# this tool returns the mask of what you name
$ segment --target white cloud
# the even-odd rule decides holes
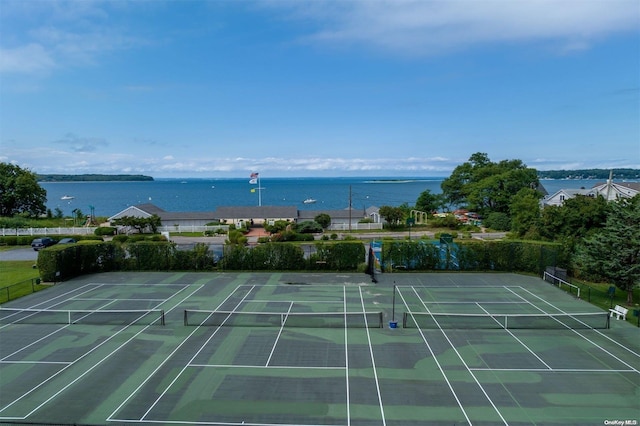
[[[41,44],[31,43],[23,46],[9,49],[4,48],[0,48],[0,72],[21,73],[34,73],[47,71],[55,67],[55,61]]]
[[[62,139],[54,141],[54,143],[65,145],[72,151],[77,153],[81,153],[94,152],[100,147],[105,147],[109,145],[109,143],[105,139],[101,138],[81,137],[71,133],[67,133]]]
[[[541,41],[556,41],[560,50],[583,49],[598,38],[623,31],[637,31],[640,23],[640,9],[636,0],[593,0],[585,1],[563,0],[461,0],[443,1],[397,0],[390,1],[375,0],[339,2],[331,1],[317,2],[308,10],[301,10],[308,5],[295,2],[270,2],[273,7],[289,9],[291,18],[315,21],[321,28],[305,37],[307,42],[336,45],[355,44],[380,48],[391,51],[415,54],[434,54],[478,44]]]

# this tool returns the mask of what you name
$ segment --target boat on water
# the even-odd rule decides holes
[[[313,204],[317,202],[317,200],[312,198],[308,198],[303,201],[304,204]]]
[[[75,198],[75,197],[69,195],[65,195],[61,197],[61,200],[71,200]]]

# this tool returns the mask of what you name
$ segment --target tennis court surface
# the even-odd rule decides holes
[[[80,277],[7,304],[0,308],[0,423],[120,425],[408,425],[636,425],[640,420],[640,330],[625,321],[610,320],[603,312],[536,277],[508,274],[435,273],[431,274],[380,274],[375,284],[365,274],[272,273],[111,273]]]

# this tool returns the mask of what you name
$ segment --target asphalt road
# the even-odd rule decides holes
[[[23,247],[13,249],[0,251],[0,261],[20,260],[21,261],[30,260],[35,261],[39,253],[31,248],[21,248]]]

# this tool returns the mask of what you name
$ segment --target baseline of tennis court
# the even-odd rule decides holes
[[[82,277],[2,306],[0,317],[0,423],[84,424],[285,425],[495,425],[566,424],[600,425],[607,421],[640,421],[640,330],[623,321],[609,320],[606,314],[537,278],[512,274],[382,274],[375,284],[364,274],[244,273],[115,273]]]

